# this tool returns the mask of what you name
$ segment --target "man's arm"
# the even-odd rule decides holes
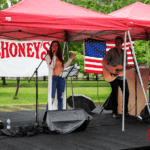
[[[103,59],[101,63],[102,63],[103,67],[112,74],[118,74],[118,73],[110,68],[107,64],[105,59]]]

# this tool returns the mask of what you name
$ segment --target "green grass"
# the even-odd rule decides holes
[[[110,84],[108,82],[104,81],[72,81],[72,86],[75,87],[73,86],[86,87],[98,87],[96,86],[103,87],[107,87],[105,86],[110,87]],[[67,86],[71,86],[71,81],[67,81]]]
[[[73,87],[77,86],[82,87],[97,87],[97,85],[101,87],[106,87],[104,86],[110,87],[110,84],[105,81],[101,80],[103,81],[97,81],[99,82],[95,81],[72,81],[72,85]],[[29,82],[25,80],[21,80],[20,83],[22,87],[35,87],[36,83],[36,81],[31,81],[28,83]],[[0,81],[0,87],[16,87],[17,81],[12,81],[6,80],[6,85],[2,85],[2,81]],[[48,85],[48,81],[38,81],[38,85],[39,87],[42,86],[47,87]],[[67,86],[71,86],[71,81],[67,81]]]
[[[109,87],[99,87],[98,89],[98,93],[97,91],[97,87],[74,87],[73,89],[73,93],[76,94],[82,94],[86,96],[91,98],[94,102],[105,102],[111,91],[111,88]],[[72,96],[72,92],[71,88],[68,87],[67,90],[67,96],[68,98],[71,94]]]
[[[4,88],[1,87],[0,94],[0,106],[4,106],[19,105],[36,104],[36,88],[34,87],[28,87],[30,88],[24,87],[20,87],[19,90],[17,97],[19,99],[13,99],[15,94],[16,88],[12,87]],[[41,104],[45,104],[47,101],[47,97],[48,89],[44,87],[40,88],[38,88],[38,103]]]
[[[4,106],[23,105],[35,105],[36,103],[36,91],[35,82],[33,81],[32,80],[29,84],[28,81],[22,81],[20,82],[22,86],[20,88],[19,86],[19,91],[17,97],[19,99],[14,99],[14,97],[16,90],[16,81],[8,81],[7,79],[6,84],[8,85],[3,86],[2,83],[2,81],[0,81],[0,106]],[[97,89],[97,81],[73,81],[73,94],[82,94],[86,96],[91,98],[94,102],[102,103],[105,102],[111,91],[111,88],[107,82],[103,81],[98,81],[98,92]],[[45,104],[47,103],[48,93],[48,86],[47,88],[48,82],[46,81],[39,81],[38,93],[38,104]],[[67,81],[67,98],[72,95],[72,89],[71,91],[70,81]],[[147,93],[147,99],[148,97],[148,91]],[[107,84],[107,87],[103,87],[106,86]]]
[[[20,81],[21,87],[35,87],[36,85],[36,81],[32,80],[29,82],[26,80],[22,80]],[[16,87],[17,81],[15,80],[6,80],[6,85],[2,85],[2,81],[0,81],[0,87]],[[44,87],[48,86],[48,81],[38,81],[38,86],[46,86]]]
[[[16,88],[14,87],[1,87],[0,94],[0,106],[4,106],[19,105],[35,105],[36,103],[36,88],[34,87],[20,87],[19,90],[17,98],[19,99],[13,99],[15,94]],[[107,87],[99,87],[98,90],[98,94],[100,95],[97,95],[97,87],[74,87],[73,89],[73,93],[76,94],[82,94],[86,96],[91,98],[94,102],[105,102],[105,101],[109,94],[111,90],[111,88]],[[48,88],[46,87],[39,87],[38,90],[38,104],[46,104],[47,102],[48,92]],[[67,98],[72,95],[72,92],[71,87],[67,87]]]

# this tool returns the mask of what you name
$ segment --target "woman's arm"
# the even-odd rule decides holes
[[[64,65],[64,68],[68,67],[74,58],[75,58],[76,54],[72,54],[70,58],[68,60]],[[63,59],[64,61],[64,57],[63,55]]]
[[[72,61],[72,59],[70,57],[67,62],[64,64],[64,68],[68,67]]]

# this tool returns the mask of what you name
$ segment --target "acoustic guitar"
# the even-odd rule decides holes
[[[105,81],[110,82],[114,81],[118,76],[121,77],[123,76],[123,66],[121,65],[119,65],[115,67],[111,66],[109,66],[112,70],[117,71],[120,73],[117,75],[112,74],[104,68],[103,69],[103,76],[105,80]],[[134,67],[130,67],[125,70],[127,70],[132,68],[136,68]]]

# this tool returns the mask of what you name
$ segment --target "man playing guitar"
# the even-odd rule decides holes
[[[121,47],[123,42],[123,38],[119,36],[118,35],[115,39],[115,47],[109,50],[107,54],[104,57],[102,61],[102,64],[104,68],[108,73],[109,71],[110,76],[116,77],[110,83],[112,89],[112,93],[113,107],[113,117],[116,118],[118,113],[117,109],[118,105],[118,100],[117,102],[118,96],[118,87],[119,85],[123,93],[123,76],[119,76],[120,71],[116,69],[112,69],[119,65],[120,66],[122,65],[123,67],[124,59],[124,52]],[[128,116],[128,104],[129,92],[128,87],[127,80],[125,80],[125,115]],[[127,62],[127,58],[126,60],[126,67],[130,67],[130,66]],[[107,63],[108,61],[108,65]]]

